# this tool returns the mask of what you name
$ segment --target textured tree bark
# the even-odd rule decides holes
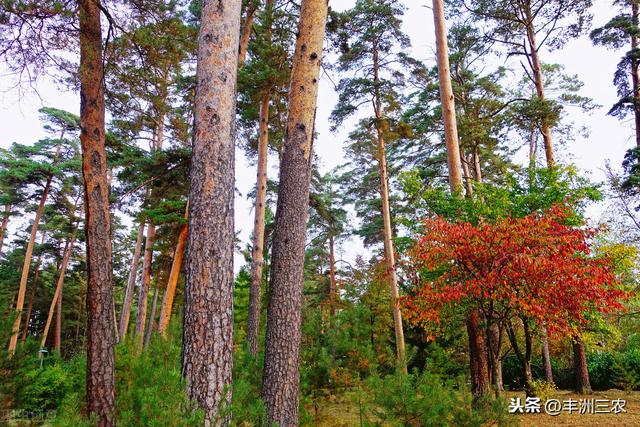
[[[233,355],[233,293],[234,281],[233,266],[234,244],[234,161],[235,139],[236,87],[240,25],[241,0],[204,1],[199,38],[193,148],[190,178],[188,255],[186,273],[182,371],[187,381],[187,395],[204,410],[207,425],[229,425],[231,416],[218,415],[219,408],[230,404]]]
[[[525,12],[528,24],[527,29],[527,40],[529,47],[530,62],[532,67],[532,73],[536,90],[536,94],[539,100],[544,101],[545,97],[544,80],[542,73],[542,67],[539,55],[535,29],[533,26],[533,20],[531,8],[529,4],[526,5]],[[551,129],[548,123],[544,122],[540,130],[542,134],[545,148],[545,154],[548,168],[555,166],[555,157],[551,133]]]
[[[467,319],[467,328],[469,344],[471,377],[472,387],[472,393],[476,401],[487,395],[491,390],[488,373],[488,368],[486,346],[485,339],[478,309],[473,309]]]
[[[486,348],[488,364],[488,372],[491,374],[490,377],[491,384],[497,396],[499,396],[504,390],[501,371],[501,360],[500,356],[501,350],[501,343],[502,343],[500,327],[494,320],[487,328],[487,343]]]
[[[157,283],[154,290],[154,294],[148,323],[145,333],[144,340],[144,344],[145,349],[149,345],[154,326],[157,303],[159,291]]]
[[[265,348],[265,363],[262,396],[267,410],[267,423],[287,427],[298,425],[300,369],[301,319],[304,257],[311,171],[313,131],[318,89],[318,83],[328,6],[327,0],[302,0],[289,94],[289,114],[280,170],[280,176],[272,251]]]
[[[41,340],[41,348],[45,347],[54,312],[60,313],[61,304],[58,303],[62,298],[62,294],[65,276],[71,254],[72,253],[77,231],[77,225],[76,225],[71,235],[66,242],[62,262],[60,266],[59,274],[53,298],[49,310],[43,334]],[[54,347],[59,353],[60,349],[60,338],[59,335],[56,338],[54,335]],[[55,330],[55,334],[59,334],[59,330]]]
[[[114,349],[115,339],[113,305],[111,232],[105,142],[104,101],[102,43],[100,19],[99,0],[79,0],[80,22],[80,62],[81,130],[82,162],[84,185],[88,286],[87,292],[87,405],[90,413],[96,416],[98,427],[115,425]]]
[[[57,354],[60,354],[61,348],[61,341],[62,319],[62,289],[61,292],[57,299],[56,307],[55,311],[56,317],[54,328],[54,334],[53,347]]]
[[[473,194],[473,190],[472,179],[469,165],[469,161],[462,147],[458,148],[460,149],[461,162],[463,169],[464,176],[463,177],[466,197],[471,197]]]
[[[574,363],[575,381],[575,391],[580,394],[592,394],[592,387],[591,389],[586,356],[586,352],[584,344],[580,338],[581,337],[574,337],[572,343]]]
[[[138,345],[142,347],[146,321],[147,313],[148,297],[151,279],[151,272],[153,256],[153,246],[155,239],[155,226],[150,223],[147,225],[147,229],[144,253],[142,271],[142,282],[139,290],[138,307],[135,329],[135,335]]]
[[[553,381],[553,375],[551,361],[550,357],[549,342],[548,333],[545,325],[543,324],[541,329],[542,341],[542,358],[545,381],[552,383]]]
[[[160,316],[158,330],[161,335],[166,336],[168,326],[170,322],[176,290],[182,266],[185,248],[187,243],[188,231],[188,225],[184,223],[181,227],[169,277],[162,303]],[[188,218],[188,205],[185,214],[185,218]]]
[[[42,251],[38,257],[35,264],[34,268],[35,272],[32,283],[31,291],[29,296],[29,300],[25,314],[25,326],[24,324],[21,340],[24,343],[26,340],[27,335],[30,324],[30,319],[32,311],[35,295],[38,287],[40,274],[40,269],[42,258]],[[44,244],[46,236],[46,231],[42,233],[40,246]]]
[[[444,17],[444,9],[443,0],[433,0],[433,9],[436,39],[437,62],[440,92],[445,130],[445,140],[447,148],[447,160],[449,172],[449,180],[452,191],[457,192],[462,191],[463,185],[458,136],[454,98],[451,81],[448,51],[448,47],[446,29]]]
[[[483,181],[480,158],[477,146],[474,146],[473,151],[472,157],[473,157],[474,170],[475,180],[478,182],[483,182]]]
[[[250,3],[247,7],[243,22],[242,23],[242,27],[240,35],[238,54],[238,63],[240,67],[245,64],[250,39],[253,29],[253,25],[254,17],[257,7],[253,4]]]
[[[144,222],[141,222],[138,228],[138,232],[130,271],[124,297],[122,308],[121,307],[120,319],[118,327],[118,336],[120,341],[124,339],[128,330],[131,307],[135,289],[135,284],[137,277],[139,260],[141,252],[142,242],[144,235]]]
[[[19,333],[26,290],[32,256],[40,220],[44,211],[45,205],[51,186],[53,177],[51,174],[47,179],[35,216],[31,229],[30,239],[29,240],[22,269],[21,278],[16,303],[16,318],[14,322],[9,345],[9,353],[13,354],[16,348]]]
[[[264,259],[264,243],[267,188],[267,164],[269,135],[268,131],[270,90],[265,90],[261,101],[258,148],[258,156],[255,210],[253,240],[250,293],[247,332],[247,340],[250,353],[254,355],[258,354],[260,327],[262,282]]]
[[[2,220],[0,234],[0,256],[2,253],[3,243],[5,235],[8,225],[9,218],[11,214],[11,210],[12,206],[10,204],[6,204],[8,205],[5,205],[4,215]]]

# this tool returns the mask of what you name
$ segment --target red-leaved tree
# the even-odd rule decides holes
[[[405,313],[408,321],[432,331],[452,312],[471,312],[475,307],[479,310],[485,330],[469,330],[470,340],[478,333],[490,338],[487,332],[492,325],[498,324],[505,329],[517,356],[523,364],[528,392],[532,380],[530,364],[531,350],[531,328],[544,322],[551,333],[575,334],[587,321],[589,314],[622,309],[621,302],[625,297],[609,259],[590,255],[589,244],[600,230],[586,227],[582,224],[567,225],[574,217],[566,206],[555,206],[548,210],[519,218],[506,217],[493,223],[452,223],[440,217],[424,220],[424,230],[409,254],[409,264],[414,287],[410,295],[404,298]],[[522,325],[525,341],[524,349],[518,346],[516,327]]]

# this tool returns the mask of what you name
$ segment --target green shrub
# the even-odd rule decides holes
[[[616,355],[615,354],[612,366],[613,380],[616,386],[628,391],[640,389],[640,348],[631,348],[624,352]]]
[[[533,395],[539,398],[543,401],[545,401],[552,397],[557,390],[556,386],[553,382],[549,382],[539,379],[537,379],[532,382],[532,387]]]
[[[594,390],[607,390],[612,388],[615,386],[614,381],[614,377],[615,377],[613,369],[614,361],[614,356],[609,352],[592,352],[587,355],[587,363],[589,374],[590,384]]]

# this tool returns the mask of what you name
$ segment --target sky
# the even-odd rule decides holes
[[[632,133],[634,124],[629,120],[622,122],[605,114],[616,99],[615,89],[612,84],[613,74],[623,52],[612,52],[592,45],[587,36],[569,41],[562,49],[554,52],[541,51],[542,62],[563,64],[567,74],[576,74],[584,83],[582,95],[590,97],[603,107],[586,116],[577,112],[570,112],[571,117],[577,124],[589,126],[590,134],[557,149],[559,160],[575,164],[595,181],[603,181],[604,175],[603,170],[608,159],[615,168],[620,164],[626,150],[633,146]],[[42,80],[36,84],[36,90],[17,90],[14,86],[15,82],[11,76],[3,74],[0,80],[0,127],[3,131],[0,137],[0,147],[6,148],[13,142],[31,144],[45,135],[37,110],[43,106],[51,106],[79,114],[79,93],[62,91],[48,80]],[[316,123],[318,138],[314,144],[314,148],[320,160],[320,170],[326,171],[344,162],[343,147],[349,127],[354,121],[348,122],[336,133],[331,133],[328,119],[337,99],[332,83],[338,80],[335,75],[329,78],[323,73],[320,82]],[[432,4],[427,0],[404,0],[407,9],[403,20],[403,28],[413,42],[409,54],[429,65],[435,65],[435,46],[432,11],[425,4]],[[244,247],[250,240],[253,223],[253,203],[246,196],[255,184],[255,167],[246,159],[242,150],[237,149],[236,186],[241,195],[236,195],[236,229],[240,234]],[[594,28],[603,25],[616,13],[611,0],[595,0],[592,11]],[[337,256],[350,260],[364,251],[359,240],[352,239],[341,244]],[[330,0],[330,6],[337,10],[345,10],[354,4],[352,0]],[[595,205],[586,212],[593,219],[597,220],[603,210],[603,205]],[[270,157],[270,179],[277,179],[276,157]],[[236,272],[243,263],[241,256],[236,255]],[[514,68],[518,64],[506,63]]]

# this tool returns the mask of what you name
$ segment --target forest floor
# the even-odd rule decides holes
[[[571,391],[559,390],[553,394],[552,398],[563,402],[571,399],[579,403],[581,399],[595,399],[612,401],[616,399],[626,400],[625,412],[617,414],[609,413],[581,414],[577,411],[571,414],[564,412],[556,416],[545,414],[523,414],[517,416],[519,422],[515,422],[522,427],[553,427],[557,426],[594,427],[623,427],[640,426],[640,392],[626,392],[619,390],[600,391],[588,396],[580,396]],[[318,403],[317,412],[314,405],[308,405],[307,410],[315,422],[311,425],[329,427],[348,427],[361,425],[359,409],[352,394],[346,393]],[[508,392],[506,398],[519,397],[524,401],[525,396],[523,392]]]

